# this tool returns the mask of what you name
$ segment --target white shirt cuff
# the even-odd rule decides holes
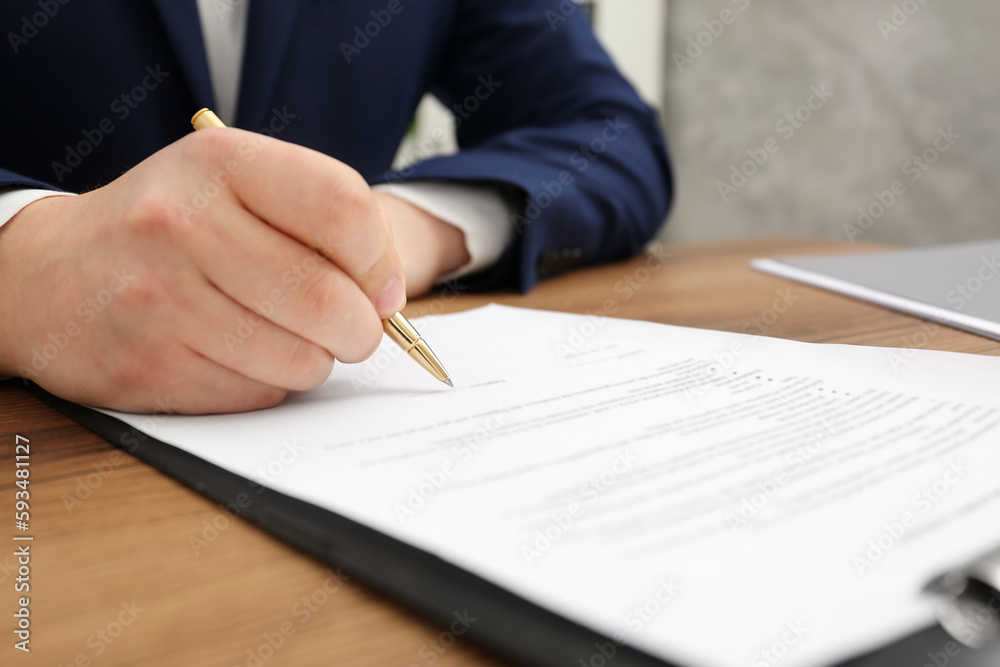
[[[26,206],[40,199],[52,196],[64,196],[72,193],[67,193],[41,189],[12,187],[13,188],[0,188],[0,228],[4,225]]]
[[[463,231],[470,261],[455,271],[440,277],[438,283],[452,280],[488,268],[498,260],[513,240],[513,227],[510,221],[513,211],[498,186],[439,181],[376,185],[373,189],[387,192],[421,209]]]

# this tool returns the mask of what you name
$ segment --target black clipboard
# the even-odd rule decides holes
[[[445,628],[456,618],[453,614],[466,612],[476,619],[462,635],[518,665],[537,667],[577,667],[582,664],[605,664],[611,667],[681,667],[609,638],[565,618],[445,560],[336,513],[267,488],[169,444],[164,443],[108,415],[62,399],[29,382],[26,386],[33,395],[104,439],[215,502],[229,507],[238,515],[325,564],[341,568],[347,575]]]
[[[235,506],[234,513],[325,564],[339,568],[369,588],[391,599],[444,628],[465,610],[478,619],[461,635],[517,665],[537,667],[576,667],[587,664],[614,667],[698,667],[665,661],[628,645],[624,645],[546,609],[441,558],[336,513],[270,489],[148,435],[108,415],[57,397],[31,382],[22,380],[30,393],[115,446],[223,506]],[[930,655],[947,655],[949,667],[979,667],[993,656],[993,663],[1000,664],[1000,647],[988,653],[961,647],[956,655],[942,653],[944,647],[957,644],[939,623],[875,651],[837,663],[834,667],[895,667],[901,664],[924,664]],[[250,502],[236,502],[242,494],[251,498]]]

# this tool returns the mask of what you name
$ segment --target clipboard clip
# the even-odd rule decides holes
[[[938,618],[941,625],[954,639],[971,648],[979,649],[1000,643],[1000,548],[975,560],[967,567],[948,572],[934,579],[924,588],[924,592],[935,598]]]

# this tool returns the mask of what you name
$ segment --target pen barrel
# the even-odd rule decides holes
[[[388,337],[403,350],[409,356],[437,379],[450,384],[449,375],[439,360],[417,331],[401,313],[397,313],[383,322],[383,328]]]
[[[384,330],[388,337],[405,351],[409,352],[417,343],[421,339],[420,335],[404,316],[400,313],[397,313],[390,318],[384,321]]]

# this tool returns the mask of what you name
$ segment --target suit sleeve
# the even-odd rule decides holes
[[[6,170],[0,167],[0,189],[10,187],[19,187],[36,188],[52,190],[58,190],[50,185],[34,179],[28,178]]]
[[[390,175],[385,180],[432,180],[487,181],[505,185],[514,198],[516,211],[510,218],[516,238],[494,267],[466,279],[473,288],[488,289],[516,286],[525,292],[541,279],[578,265],[607,261],[636,254],[658,229],[666,215],[672,193],[672,178],[664,141],[655,114],[622,77],[595,38],[584,10],[570,0],[456,0],[455,22],[432,91],[454,114],[460,151],[455,155],[431,159]]]

